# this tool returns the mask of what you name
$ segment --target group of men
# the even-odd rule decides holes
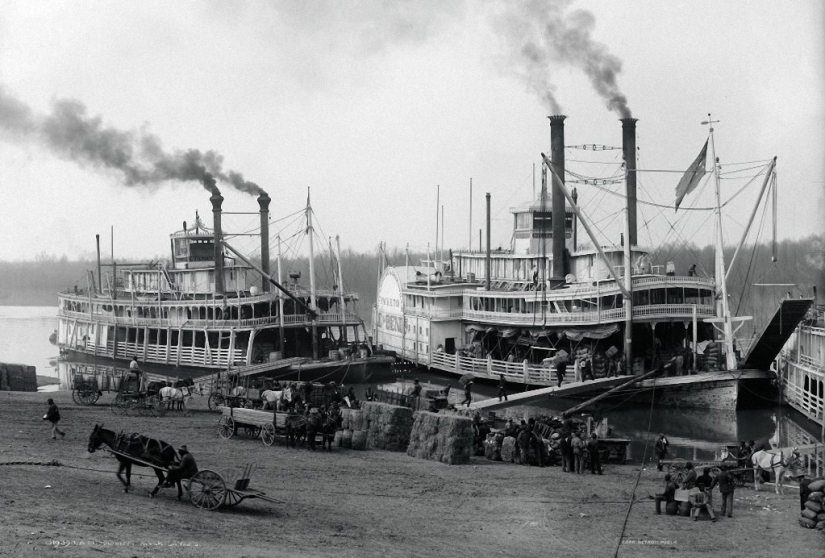
[[[575,381],[582,381],[595,380],[593,368],[593,360],[592,356],[575,359],[574,363]],[[615,377],[624,374],[624,360],[617,355],[607,356],[607,366],[606,377]],[[566,375],[568,365],[567,358],[557,357],[554,359],[545,359],[545,362],[549,361],[554,363],[557,382],[557,387],[561,387]]]
[[[583,474],[585,459],[589,456],[590,470],[591,474],[595,474],[602,475],[601,458],[598,447],[598,438],[595,432],[591,433],[589,439],[584,439],[576,432],[565,432],[561,438],[560,447],[563,463],[563,471],[572,473]]]
[[[661,515],[661,501],[666,502],[666,514],[671,515],[676,515],[676,492],[677,488],[689,491],[688,501],[691,505],[691,516],[695,522],[704,510],[714,523],[716,518],[713,508],[713,489],[718,486],[722,499],[720,515],[732,518],[735,483],[727,465],[721,465],[719,473],[712,477],[710,468],[703,468],[703,475],[698,475],[690,461],[686,466],[688,473],[679,488],[669,473],[664,476],[665,488],[663,493],[654,496],[656,513]]]

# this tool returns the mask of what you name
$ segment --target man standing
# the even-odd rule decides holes
[[[573,432],[571,439],[571,444],[573,451],[573,455],[575,467],[575,471],[578,475],[582,473],[582,466],[583,456],[585,445],[583,441],[579,436],[577,432]]]
[[[588,375],[591,380],[595,380],[592,369],[592,358],[587,356],[584,360],[582,367],[582,381],[587,381]]]
[[[617,367],[616,360],[613,356],[608,359],[608,363],[607,376],[608,378],[613,377],[618,375],[617,371]]]
[[[503,397],[504,402],[508,400],[507,395],[506,386],[506,382],[505,378],[503,374],[499,374],[498,395],[500,403]]]
[[[801,510],[805,510],[805,503],[812,491],[810,490],[809,485],[814,480],[806,474],[802,474],[797,476],[798,486],[799,484],[800,504]]]
[[[665,489],[662,494],[658,494],[653,497],[655,501],[655,510],[657,515],[661,515],[661,502],[665,501],[666,505],[672,502],[675,502],[675,492],[677,488],[676,483],[671,480],[671,474],[666,474],[664,478],[665,482]]]
[[[710,468],[705,467],[703,470],[703,474],[697,478],[697,486],[699,490],[703,492],[707,489],[712,489],[714,478],[710,476]],[[708,490],[707,495],[707,503],[711,508],[713,507],[712,496],[712,490]]]
[[[57,425],[61,417],[57,406],[51,397],[47,401],[49,407],[47,412],[43,419],[49,421],[52,425],[51,429],[52,439],[56,439],[56,434],[60,434],[61,438],[65,436],[65,433],[59,429]]]
[[[655,447],[656,454],[658,458],[657,469],[658,471],[662,471],[663,467],[662,462],[667,454],[669,445],[669,443],[667,439],[663,433],[660,433],[657,441]]]
[[[603,474],[598,446],[597,434],[593,432],[590,439],[587,444],[588,454],[589,452],[591,474],[595,474],[598,472],[599,476]]]
[[[572,438],[570,434],[566,432],[563,432],[560,447],[563,463],[563,472],[573,472],[573,467],[572,458],[573,454],[572,447]]]
[[[733,479],[729,473],[727,464],[720,467],[720,472],[715,478],[711,484],[711,489],[718,485],[722,499],[722,503],[720,515],[730,517],[732,517],[735,484]]]

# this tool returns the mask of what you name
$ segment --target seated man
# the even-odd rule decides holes
[[[694,521],[698,520],[698,516],[703,509],[707,512],[713,522],[715,522],[715,516],[710,501],[710,488],[708,487],[700,491],[690,495],[689,500],[692,505],[691,514]]]
[[[675,492],[677,488],[676,483],[671,480],[671,474],[666,474],[664,478],[665,482],[665,488],[664,492],[653,497],[655,501],[655,508],[657,516],[661,514],[661,503],[663,500],[668,504],[675,501]]]
[[[194,458],[191,453],[189,453],[186,445],[182,445],[179,449],[181,460],[179,465],[170,467],[163,487],[170,487],[182,480],[190,478],[199,471]],[[180,501],[180,494],[178,498]]]

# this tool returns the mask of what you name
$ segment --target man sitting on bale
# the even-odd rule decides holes
[[[665,482],[665,489],[663,493],[655,495],[653,498],[655,501],[655,510],[657,515],[661,515],[661,502],[665,500],[666,506],[666,515],[676,515],[676,506],[670,506],[671,502],[675,504],[675,492],[677,488],[676,483],[671,480],[671,474],[666,474],[664,478]]]
[[[689,490],[697,486],[698,476],[691,461],[689,462],[685,466],[688,472],[682,484],[682,489]]]
[[[167,475],[166,480],[163,486],[168,488],[185,479],[189,479],[199,471],[194,458],[191,453],[189,453],[186,445],[182,445],[179,449],[181,460],[178,466],[171,466]],[[178,496],[177,500],[181,500],[180,496]]]
[[[715,516],[712,508],[710,494],[711,489],[707,487],[689,496],[689,500],[692,505],[691,514],[693,521],[697,521],[699,515],[703,510],[707,512],[712,522],[715,522]]]

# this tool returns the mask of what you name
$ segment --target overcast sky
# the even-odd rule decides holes
[[[717,154],[723,165],[778,158],[780,237],[796,238],[823,232],[825,215],[825,11],[820,1],[550,2],[435,1],[331,2],[156,2],[88,1],[0,1],[0,88],[36,124],[72,99],[102,126],[132,134],[118,138],[155,137],[166,154],[193,149],[221,153],[224,171],[235,170],[270,193],[274,220],[302,209],[310,186],[313,206],[325,235],[341,234],[342,247],[373,251],[379,242],[421,250],[435,241],[436,187],[440,184],[447,247],[466,247],[469,241],[469,181],[474,183],[473,242],[476,249],[484,212],[483,193],[492,193],[494,245],[509,246],[512,224],[509,208],[532,199],[534,165],[549,147],[548,115],[554,102],[566,116],[566,143],[621,146],[621,96],[638,123],[639,168],[685,170],[707,138],[706,113],[721,121],[716,127]],[[0,260],[33,259],[37,254],[92,256],[96,232],[108,253],[110,227],[114,225],[115,255],[122,259],[168,254],[168,235],[199,212],[211,226],[209,193],[195,181],[135,181],[35,132],[15,130],[7,110],[0,136]],[[679,236],[666,232],[684,213],[641,206],[639,241],[646,245],[682,238],[704,245],[712,242],[712,228],[702,211],[678,221]],[[622,200],[590,186],[577,185],[582,205],[610,243],[618,241]],[[568,169],[587,176],[604,177],[617,173],[621,151],[594,152],[570,149]],[[726,207],[725,241],[735,243],[756,196],[758,181]],[[679,174],[641,175],[640,198],[672,205]],[[257,211],[255,198],[218,181],[228,211]],[[255,216],[226,216],[225,228],[236,232],[256,227]],[[709,186],[684,205],[705,206],[713,201]],[[746,181],[725,180],[722,197],[728,199]],[[251,251],[254,241],[237,240]]]

